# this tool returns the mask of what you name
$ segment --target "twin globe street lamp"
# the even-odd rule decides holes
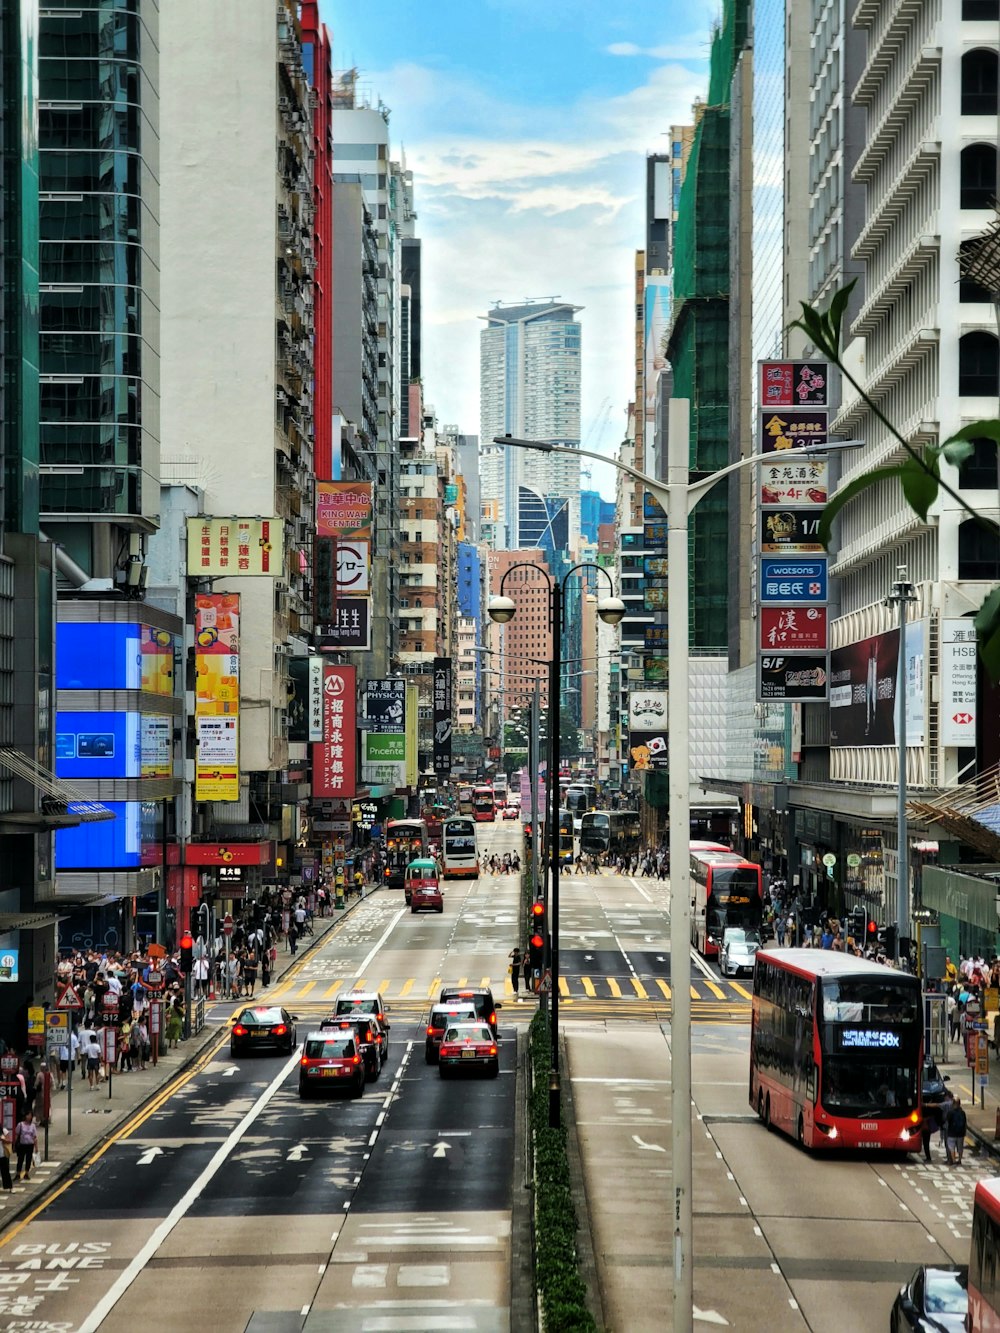
[[[673,1204],[673,1329],[678,1333],[690,1330],[693,1318],[693,1175],[691,1107],[691,908],[689,857],[690,830],[689,751],[689,571],[688,520],[693,509],[719,481],[740,469],[767,461],[767,455],[751,453],[710,474],[690,480],[690,400],[673,399],[669,402],[665,481],[645,474],[631,465],[587,449],[503,436],[493,437],[496,444],[591,458],[617,468],[647,489],[666,511],[667,527],[669,689],[668,694],[668,754],[670,899],[671,1039],[671,1137]],[[780,451],[780,460],[831,452],[865,443],[857,440],[839,440]],[[553,905],[554,929],[558,909]]]
[[[605,568],[587,561],[573,566],[561,580],[550,575],[542,566],[527,561],[512,563],[503,575],[497,595],[490,597],[487,609],[491,619],[500,626],[509,623],[517,613],[516,601],[504,594],[504,585],[515,570],[522,568],[541,574],[549,586],[549,628],[552,643],[548,691],[549,713],[548,803],[549,808],[547,845],[550,864],[550,908],[549,984],[551,988],[551,1061],[549,1087],[549,1124],[557,1128],[560,1121],[559,1001],[559,764],[560,739],[559,715],[562,671],[561,640],[565,625],[565,585],[569,578],[583,569],[595,569],[608,583],[611,595],[598,599],[596,610],[600,619],[610,625],[617,625],[626,613],[625,603],[615,594],[613,581]]]

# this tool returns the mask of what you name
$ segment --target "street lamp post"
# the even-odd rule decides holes
[[[516,603],[502,591],[508,578],[518,567],[540,572],[549,584],[550,600],[549,626],[552,640],[548,693],[549,714],[548,801],[548,851],[550,862],[549,977],[551,992],[551,1020],[550,1024],[551,1060],[549,1091],[549,1124],[557,1128],[560,1121],[559,1018],[559,871],[559,749],[561,662],[561,638],[564,626],[564,586],[570,576],[585,568],[595,568],[608,581],[612,595],[598,600],[597,615],[607,624],[618,624],[625,614],[625,605],[614,593],[614,585],[606,569],[590,562],[574,565],[560,581],[540,566],[527,562],[515,562],[504,572],[497,595],[490,598],[487,609],[492,620],[501,625],[510,622],[516,613]]]
[[[897,579],[885,601],[887,607],[899,606],[899,636],[896,691],[896,709],[898,764],[897,793],[897,886],[895,910],[896,926],[894,956],[897,962],[903,958],[903,937],[909,939],[910,930],[909,875],[909,854],[906,809],[907,767],[907,719],[906,658],[905,643],[908,606],[917,600],[912,583],[906,580],[907,567],[901,564],[897,569]]]
[[[691,914],[689,863],[690,821],[689,764],[689,675],[688,671],[689,599],[688,521],[690,513],[713,486],[735,471],[762,461],[761,454],[750,454],[704,477],[690,481],[690,405],[687,399],[672,399],[669,405],[666,483],[625,463],[589,450],[503,436],[494,437],[494,443],[588,457],[612,465],[644,486],[659,502],[667,514],[668,606],[668,643],[677,650],[671,654],[668,705],[668,746],[670,899],[671,1039],[671,1139],[673,1191],[673,1327],[676,1333],[689,1333],[693,1317],[693,1262],[691,1079],[690,936]],[[808,446],[782,451],[782,459],[837,450],[861,441],[828,441],[824,446]]]

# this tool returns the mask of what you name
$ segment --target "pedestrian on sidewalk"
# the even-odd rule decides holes
[[[967,1126],[967,1118],[959,1097],[955,1097],[953,1106],[947,1120],[947,1144],[948,1160],[951,1165],[961,1165],[964,1148],[964,1142]]]
[[[924,1116],[921,1131],[922,1143],[924,1158],[929,1164],[932,1160],[931,1144],[934,1134],[940,1132],[941,1124],[940,1108],[933,1103],[924,1107]]]
[[[523,955],[522,965],[524,988],[526,994],[531,994],[531,965],[530,952],[526,949]]]
[[[291,921],[288,928],[287,937],[289,951],[293,956],[297,950],[297,945],[298,933],[295,922]]]
[[[0,1181],[4,1190],[12,1192],[12,1182],[10,1168],[10,1159],[12,1151],[12,1135],[5,1127],[0,1134]]]
[[[520,946],[515,946],[508,956],[511,960],[509,967],[509,972],[515,997],[518,997],[518,992],[522,961],[522,956]]]
[[[91,1090],[96,1090],[99,1081],[102,1051],[95,1032],[91,1031],[87,1036],[84,1050],[86,1061],[87,1078]]]
[[[37,1127],[34,1122],[33,1113],[25,1110],[24,1116],[15,1128],[13,1141],[17,1152],[17,1179],[22,1180],[29,1180],[35,1150],[37,1143]]]

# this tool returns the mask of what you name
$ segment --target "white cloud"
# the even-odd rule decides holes
[[[618,57],[639,57],[670,61],[702,61],[707,58],[710,46],[710,39],[707,34],[693,36],[682,40],[650,47],[644,47],[632,42],[618,42],[610,44],[606,49],[607,54]]]
[[[582,306],[583,434],[589,447],[610,451],[622,439],[627,404],[634,394],[633,283],[634,251],[644,243],[645,153],[665,147],[670,124],[688,122],[692,100],[705,92],[706,73],[686,67],[677,55],[655,66],[625,95],[602,98],[590,93],[569,106],[536,108],[515,100],[499,102],[478,85],[411,64],[369,78],[393,110],[392,129],[405,143],[407,165],[414,171],[418,234],[423,240],[423,378],[425,397],[443,420],[474,434],[479,429],[479,331],[482,317],[496,300],[558,297]],[[612,495],[614,474],[604,478],[599,468],[593,479]]]

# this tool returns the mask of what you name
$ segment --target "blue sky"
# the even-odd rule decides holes
[[[667,146],[669,125],[688,122],[692,100],[707,93],[709,31],[721,8],[719,0],[547,0],[383,0],[377,5],[321,0],[322,17],[332,32],[335,67],[359,67],[361,88],[390,107],[393,150],[402,149],[415,178],[417,233],[423,240],[423,346],[425,395],[442,420],[478,432],[478,334],[481,316],[494,301],[556,296],[583,306],[583,436],[587,445],[609,453],[622,438],[632,386],[632,253],[643,244],[644,155]],[[614,472],[598,467],[593,482],[613,495]]]

